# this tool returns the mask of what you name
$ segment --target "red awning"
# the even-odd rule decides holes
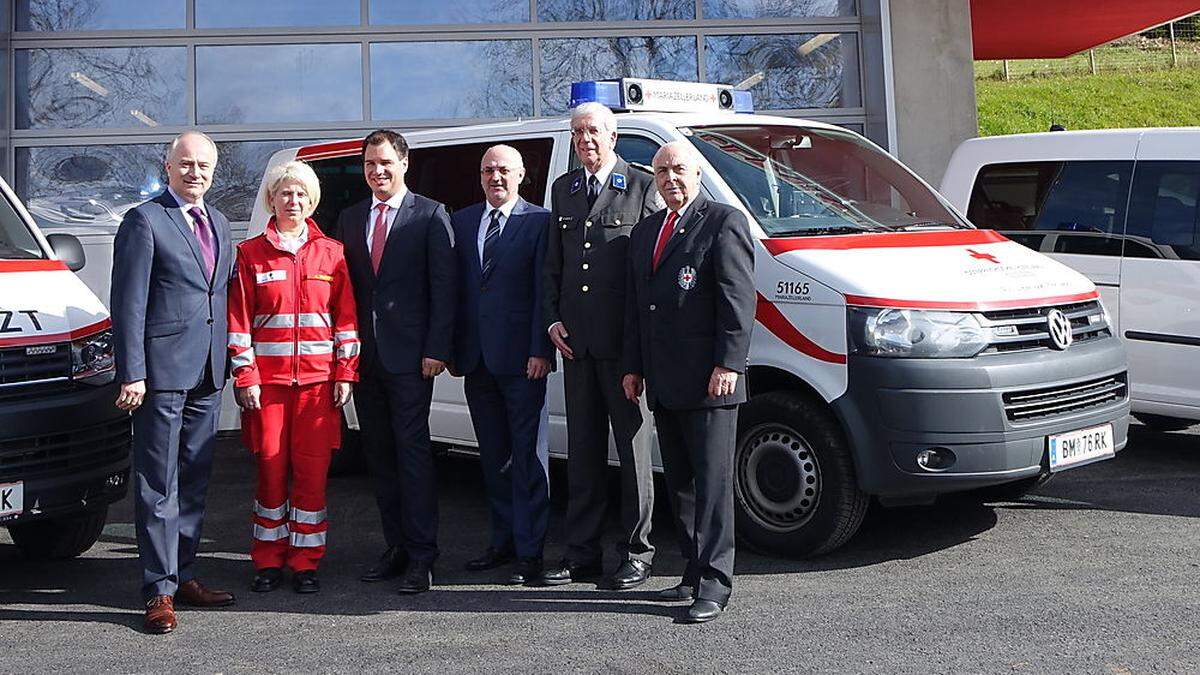
[[[1200,11],[1200,1],[1194,0],[971,0],[974,55],[976,59],[1012,59],[1064,57],[1087,49]]]

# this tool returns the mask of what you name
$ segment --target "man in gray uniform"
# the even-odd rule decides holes
[[[633,439],[642,422],[640,408],[623,396],[621,364],[629,232],[640,219],[663,208],[651,175],[629,165],[615,154],[617,120],[610,109],[593,102],[575,107],[571,121],[573,147],[583,166],[558,178],[552,186],[552,210],[545,265],[543,312],[551,340],[563,356],[568,430],[568,550],[559,565],[545,570],[543,583],[557,585],[602,576],[601,536],[607,505],[608,428],[611,421],[621,466],[621,537],[616,546],[622,559],[610,582],[619,589],[636,587],[650,577],[654,549],[649,540],[653,502],[653,481],[649,449],[635,450]]]

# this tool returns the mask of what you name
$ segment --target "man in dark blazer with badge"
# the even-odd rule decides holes
[[[621,561],[609,581],[617,589],[636,587],[650,577],[654,550],[649,540],[653,502],[653,478],[649,448],[636,448],[633,441],[642,421],[639,405],[624,398],[621,387],[628,234],[637,221],[662,207],[651,176],[629,165],[614,153],[617,138],[616,119],[611,110],[597,103],[586,103],[574,109],[571,120],[572,145],[583,166],[558,177],[551,189],[552,210],[545,264],[543,313],[550,338],[563,357],[568,439],[568,465],[567,550],[561,562],[544,573],[544,584],[559,585],[603,575],[601,538],[607,509],[608,431],[611,423],[621,467],[621,526],[617,549]]]
[[[681,584],[660,593],[661,599],[693,601],[682,621],[699,623],[714,619],[723,611],[731,595],[734,559],[733,455],[736,437],[737,406],[747,400],[745,374],[756,303],[753,242],[745,215],[731,206],[707,200],[700,192],[700,155],[686,140],[665,144],[654,157],[655,182],[668,207],[640,221],[631,235],[623,387],[629,401],[638,401],[644,382],[649,406],[653,413],[674,520],[686,565]]]
[[[337,233],[344,247],[357,307],[361,342],[360,377],[354,400],[362,428],[363,448],[373,480],[387,548],[378,562],[361,579],[370,582],[400,577],[400,593],[419,593],[430,589],[433,563],[438,554],[436,476],[428,422],[435,377],[444,370],[452,355],[457,275],[450,220],[444,205],[407,190],[404,179],[408,164],[408,146],[402,135],[390,130],[376,130],[363,140],[364,177],[372,192],[371,198],[350,206],[339,215]]]
[[[465,564],[469,571],[484,571],[517,559],[508,581],[517,585],[540,581],[543,570],[543,550],[550,509],[547,468],[538,454],[538,438],[554,351],[541,319],[541,288],[549,212],[522,199],[517,191],[526,173],[518,150],[503,144],[488,148],[481,161],[480,178],[486,201],[457,211],[452,215],[460,275],[453,372],[465,377],[464,390],[479,447],[492,528],[487,550]]]
[[[159,635],[176,629],[175,604],[210,607],[234,604],[233,594],[208,589],[195,578],[196,556],[200,542],[220,409],[221,393],[228,375],[226,296],[234,258],[229,223],[223,214],[203,199],[213,180],[217,159],[217,146],[206,134],[194,131],[177,135],[168,148],[165,164],[168,187],[162,194],[127,211],[114,239],[111,302],[116,368],[121,387],[116,406],[133,414],[133,494],[145,616],[144,630]]]

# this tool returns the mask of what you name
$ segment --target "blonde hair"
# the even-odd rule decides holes
[[[267,172],[266,179],[267,190],[264,195],[264,202],[269,213],[273,213],[273,199],[282,182],[286,180],[292,180],[301,184],[309,198],[309,211],[303,215],[307,218],[311,216],[320,202],[321,194],[319,179],[311,167],[303,161],[293,160],[274,167]]]

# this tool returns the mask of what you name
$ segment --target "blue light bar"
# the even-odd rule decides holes
[[[621,90],[620,82],[613,80],[607,81],[601,80],[599,81],[586,81],[573,83],[571,87],[571,94],[570,107],[573,108],[583,103],[590,102],[597,102],[611,109],[622,109]]]

